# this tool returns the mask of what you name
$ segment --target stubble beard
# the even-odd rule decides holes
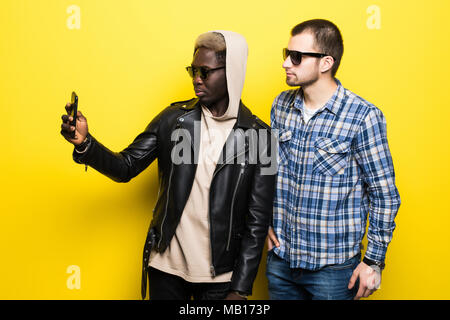
[[[299,86],[303,87],[311,85],[318,81],[318,77],[302,80],[297,77],[298,76],[292,77],[292,75],[289,79],[289,77],[286,77],[286,81],[287,85],[292,86],[290,87],[295,87]]]

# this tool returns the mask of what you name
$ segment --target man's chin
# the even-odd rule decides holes
[[[207,104],[208,103],[208,99],[206,97],[202,96],[198,96],[197,98],[198,98],[200,103],[205,104]]]
[[[286,79],[287,86],[288,85],[292,87],[306,87],[311,85],[317,82],[318,80],[319,79],[314,79],[306,80],[304,79],[300,81],[301,80],[296,79],[296,81],[295,81],[291,79]]]
[[[293,87],[300,86],[300,84],[295,81],[288,78],[286,78],[286,84],[289,86]]]
[[[204,105],[204,106],[208,107],[214,102],[210,101],[212,100],[207,98],[209,97],[202,96],[201,97],[197,97],[199,100],[200,104]]]

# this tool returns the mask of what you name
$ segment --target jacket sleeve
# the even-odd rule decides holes
[[[83,153],[79,153],[73,150],[73,158],[75,162],[87,165],[117,182],[128,182],[149,166],[158,154],[158,138],[159,116],[157,116],[146,128],[143,132],[139,134],[129,146],[122,151],[117,153],[110,150],[99,142],[91,135],[91,142],[87,150]]]
[[[272,214],[272,205],[274,193],[275,175],[271,170],[266,170],[271,166],[271,162],[263,164],[259,160],[254,173],[251,189],[248,200],[248,211],[245,228],[241,244],[241,248],[236,265],[233,271],[231,290],[241,292],[250,295],[252,292],[252,286],[257,274],[260,261]],[[271,153],[267,153],[270,148],[271,142],[269,137],[266,146],[266,155]],[[270,130],[267,136],[270,136]]]

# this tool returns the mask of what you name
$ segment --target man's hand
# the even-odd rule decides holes
[[[363,262],[361,262],[353,272],[353,274],[350,280],[348,285],[348,289],[353,289],[354,285],[359,276],[359,288],[354,300],[358,300],[362,297],[366,298],[368,297],[379,288],[381,281],[381,271],[377,271]]]
[[[76,128],[69,123],[74,119],[70,116],[72,109],[71,103],[67,103],[65,107],[67,113],[61,117],[63,122],[61,126],[61,134],[66,140],[75,145],[78,145],[84,141],[88,133],[88,129],[87,120],[79,110],[77,113]],[[73,137],[72,135],[75,130],[75,134]]]
[[[280,245],[280,244],[274,231],[272,227],[269,227],[267,239],[267,243],[268,251],[272,250],[274,246],[279,247]]]
[[[240,295],[233,291],[231,291],[227,296],[225,299],[226,300],[247,300],[247,299],[241,296]]]

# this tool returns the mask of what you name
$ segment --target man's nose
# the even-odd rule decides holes
[[[292,62],[290,58],[290,56],[288,56],[284,61],[282,67],[285,68],[289,68],[293,66]]]
[[[193,77],[193,83],[196,84],[203,84],[203,81],[198,73],[196,72]]]

